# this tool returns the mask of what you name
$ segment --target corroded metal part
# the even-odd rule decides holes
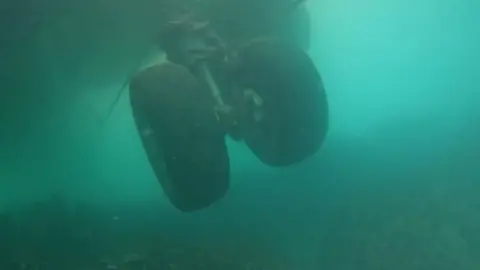
[[[175,20],[167,22],[163,27],[160,33],[160,47],[166,54],[169,61],[191,68],[199,63],[198,62],[217,56],[225,51],[225,45],[222,39],[219,37],[209,21],[203,20],[199,20],[187,14]]]

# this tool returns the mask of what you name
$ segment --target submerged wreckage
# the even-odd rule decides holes
[[[165,24],[160,36],[161,49],[167,54],[167,62],[146,68],[134,76],[130,83],[130,100],[135,121],[150,163],[164,191],[173,205],[181,211],[188,212],[206,208],[223,197],[228,190],[230,178],[229,154],[226,144],[226,135],[244,143],[265,164],[276,167],[293,165],[313,155],[322,146],[328,127],[328,108],[326,96],[321,78],[314,64],[301,45],[279,35],[260,35],[238,42],[238,38],[222,38],[212,22],[199,20],[193,16],[185,16]]]

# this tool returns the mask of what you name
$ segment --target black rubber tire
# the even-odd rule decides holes
[[[230,167],[224,132],[216,119],[213,108],[214,102],[208,91],[202,91],[197,80],[185,67],[168,62],[145,69],[132,79],[130,85],[130,97],[133,115],[151,166],[166,195],[175,207],[184,212],[196,211],[207,207],[224,197],[229,187]]]
[[[258,39],[249,43],[238,51],[238,63],[233,73],[234,79],[241,89],[251,88],[263,99],[265,114],[265,119],[255,127],[254,135],[245,137],[246,144],[262,162],[271,166],[281,167],[296,164],[313,155],[320,149],[327,134],[329,117],[327,97],[321,77],[310,57],[299,47],[290,43],[273,39]]]

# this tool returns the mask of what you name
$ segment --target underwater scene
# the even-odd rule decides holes
[[[72,0],[2,0],[0,10],[0,270],[479,270],[480,264],[480,0],[406,0]]]

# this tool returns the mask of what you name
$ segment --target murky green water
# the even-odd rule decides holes
[[[48,269],[106,269],[108,264],[140,270],[147,261],[149,269],[403,269],[478,269],[480,265],[480,198],[480,111],[478,107],[480,80],[480,36],[479,3],[467,0],[452,2],[437,0],[403,1],[353,0],[308,2],[312,33],[309,53],[323,77],[331,108],[331,127],[325,145],[315,157],[293,167],[276,169],[263,165],[241,144],[230,141],[232,185],[226,198],[208,209],[191,214],[177,212],[165,198],[149,166],[134,126],[126,94],[108,119],[109,106],[132,72],[151,60],[151,38],[163,16],[165,5],[156,1],[21,1],[0,3],[2,97],[0,105],[0,265],[13,270],[12,262],[50,265]]]

